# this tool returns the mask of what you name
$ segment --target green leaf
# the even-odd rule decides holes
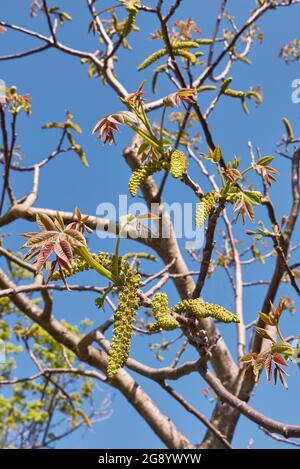
[[[81,134],[82,132],[82,130],[79,125],[78,125],[71,121],[67,121],[66,126],[66,128],[70,128],[77,132],[77,133]]]
[[[76,411],[77,415],[81,416],[85,423],[90,429],[92,426],[91,422],[87,414],[81,409],[76,409]]]
[[[273,319],[272,321],[272,317],[269,317],[271,316],[265,313],[260,313],[259,315],[261,320],[266,324],[275,326]]]
[[[283,122],[286,130],[287,135],[289,140],[293,140],[294,139],[294,135],[292,127],[290,122],[287,118],[283,118]]]
[[[274,340],[268,333],[265,329],[259,327],[255,327],[256,333],[261,337],[268,340],[272,341],[274,343],[275,341]]]
[[[68,21],[72,21],[72,17],[69,13],[65,12],[61,12],[62,17],[66,20]]]
[[[79,156],[82,163],[86,168],[89,168],[89,165],[87,160],[86,155],[84,151],[80,145],[79,144],[75,144],[73,148],[73,149],[78,155]]]
[[[47,215],[42,213],[38,213],[36,216],[36,221],[39,227],[44,231],[56,231],[56,227],[52,219]]]
[[[212,158],[215,163],[219,162],[220,161],[222,157],[222,153],[221,150],[220,145],[217,145],[217,146],[214,151],[213,154]]]
[[[165,138],[162,140],[162,145],[165,147],[171,146],[172,144],[173,143],[169,140]]]
[[[287,342],[279,342],[275,344],[274,344],[271,349],[272,353],[282,353],[288,355],[292,355],[294,352],[294,348]]]
[[[257,164],[261,166],[265,166],[272,162],[274,158],[273,156],[266,156],[262,157],[262,158],[258,160]]]
[[[140,146],[138,150],[138,155],[143,154],[148,148],[149,150],[150,145],[149,142],[145,141],[140,145]]]
[[[261,205],[262,203],[262,195],[259,191],[255,191],[245,190],[243,192],[245,198],[249,200],[252,204],[257,205]]]

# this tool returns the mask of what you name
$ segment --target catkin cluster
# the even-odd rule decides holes
[[[187,159],[184,153],[178,150],[174,150],[171,155],[170,162],[170,171],[171,175],[175,178],[179,178],[183,176],[187,169]]]
[[[180,326],[178,322],[172,315],[168,305],[168,297],[166,293],[159,293],[154,295],[152,299],[152,306],[153,314],[156,320],[156,322],[148,326],[150,331],[155,332],[161,329],[168,331],[175,329]]]
[[[108,360],[107,375],[111,378],[115,376],[120,368],[122,368],[126,363],[130,350],[132,331],[132,327],[134,320],[135,314],[140,305],[140,298],[138,292],[141,283],[140,274],[128,264],[125,259],[119,257],[119,277],[121,284],[118,288],[119,293],[117,309],[114,314],[114,320],[113,335]],[[109,254],[101,251],[99,254],[92,254],[99,263],[104,267],[110,270],[114,259],[114,254]],[[83,259],[78,257],[74,261],[72,267],[72,273],[64,271],[65,275],[67,276],[90,269],[90,265]],[[103,306],[103,298],[98,298],[94,301],[99,308]],[[61,277],[59,272],[55,272],[52,276],[52,280],[59,280]]]
[[[214,191],[206,194],[201,200],[197,206],[195,219],[196,223],[196,227],[200,228],[201,227],[203,226],[211,211],[215,203],[216,199],[216,194]]]
[[[183,300],[173,307],[173,311],[179,314],[184,313],[188,313],[199,319],[210,317],[217,319],[217,320],[225,323],[229,323],[233,322],[238,323],[239,321],[238,317],[223,307],[222,306],[205,302],[200,298],[195,299]]]
[[[154,161],[149,163],[145,165],[133,172],[130,178],[128,185],[129,191],[132,196],[136,196],[139,188],[147,178],[162,169],[169,169],[169,164],[164,159],[159,161]]]

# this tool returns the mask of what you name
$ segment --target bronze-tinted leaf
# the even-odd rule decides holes
[[[56,229],[56,227],[53,220],[47,215],[43,213],[38,213],[36,216],[36,221],[38,225],[42,231],[55,231]]]
[[[59,265],[59,273],[60,271],[61,278],[63,281],[68,291],[69,290],[70,292],[70,289],[67,282],[62,268],[61,269],[61,265]]]
[[[251,354],[244,355],[244,356],[240,358],[240,362],[246,363],[251,362],[256,359],[257,355],[257,353],[249,353]]]
[[[28,240],[22,247],[22,248],[31,247],[39,247],[44,245],[45,244],[54,243],[58,235],[57,231],[45,231],[35,235],[29,239]]]
[[[284,374],[287,374],[280,368],[278,368],[278,369],[280,380],[285,389],[288,389],[288,385],[284,377]]]
[[[292,355],[294,351],[294,349],[289,343],[285,342],[278,342],[274,344],[273,343],[272,350],[271,348],[273,354],[274,352],[286,355]]]
[[[38,232],[30,232],[26,233],[23,233],[18,235],[26,238],[31,238],[36,235],[40,233]]]
[[[55,221],[57,221],[58,225],[57,225],[59,229],[64,230],[65,227],[63,219],[60,213],[60,212],[57,211],[55,217]]]
[[[268,383],[269,383],[271,379],[272,369],[272,356],[270,355],[269,354],[265,361],[264,366]]]
[[[47,244],[49,245],[45,245],[40,251],[37,257],[36,262],[36,266],[37,272],[41,272],[39,271],[44,267],[46,262],[50,256],[53,251],[54,247],[53,244]]]
[[[48,276],[46,282],[47,285],[52,276],[54,272],[57,262],[57,260],[55,260],[51,262],[51,266],[50,267]]]
[[[81,221],[82,216],[81,213],[80,209],[77,207],[75,209],[75,214],[79,222],[80,221]]]
[[[273,361],[278,364],[284,366],[288,366],[287,362],[286,361],[279,353],[275,352],[274,354],[273,352]]]
[[[274,342],[274,340],[268,333],[265,329],[259,327],[255,327],[256,332],[259,336],[263,338],[271,341]]]
[[[276,386],[277,380],[278,369],[276,366],[274,369],[273,375],[274,373],[273,379],[274,377],[274,383]]]
[[[259,315],[261,320],[266,324],[271,325],[275,325],[273,318],[273,317],[265,313],[260,313]]]
[[[23,259],[28,261],[32,259],[38,255],[39,251],[39,249],[37,248],[33,248],[29,249],[29,250],[24,257],[25,258]]]
[[[56,244],[54,246],[54,251],[58,257],[58,261],[59,263],[61,259],[68,267],[68,271],[69,269],[70,271],[73,258],[72,248],[70,244],[67,240],[58,240]]]
[[[64,232],[64,233],[67,237],[68,241],[74,246],[86,246],[86,240],[84,236],[78,230],[72,229],[66,229]]]

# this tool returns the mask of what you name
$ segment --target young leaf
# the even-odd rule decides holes
[[[287,118],[283,118],[283,122],[286,130],[287,135],[289,140],[293,140],[294,138],[294,134],[293,129],[290,122]]]
[[[272,341],[274,344],[274,339],[270,336],[266,330],[262,328],[256,326],[255,329],[257,334],[261,337],[268,340]]]

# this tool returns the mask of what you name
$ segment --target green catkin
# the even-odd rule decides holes
[[[158,161],[154,161],[150,163],[145,165],[133,172],[130,178],[128,185],[129,191],[132,196],[136,196],[138,191],[140,187],[147,178],[162,169],[169,169],[169,163],[163,160]]]
[[[140,304],[140,300],[137,293],[137,289],[135,285],[130,283],[125,283],[122,288],[119,297],[118,306],[114,314],[114,321],[113,336],[108,357],[107,377],[112,378],[118,373],[119,369],[124,367],[127,361],[130,351],[132,332],[133,328],[132,328],[136,312]]]
[[[203,85],[205,86],[200,86],[197,90],[198,93],[206,91],[212,91],[216,89],[216,86],[212,85]]]
[[[241,102],[242,108],[247,115],[249,114],[249,110],[246,103],[245,99],[242,99]]]
[[[172,49],[176,50],[177,49],[181,49],[198,48],[199,46],[199,44],[195,41],[179,41],[173,44],[172,45]]]
[[[240,98],[240,99],[245,97],[245,93],[243,91],[233,90],[228,88],[226,89],[225,89],[223,93],[228,96],[235,98]]]
[[[198,45],[210,45],[213,41],[212,39],[206,38],[208,39],[205,38],[201,39],[196,39],[195,43],[196,41]]]
[[[129,14],[122,33],[123,38],[127,37],[132,30],[134,26],[138,11],[136,8],[133,8],[129,10]]]
[[[199,228],[203,226],[211,211],[215,203],[216,198],[216,194],[214,191],[206,194],[201,200],[202,201],[198,203],[196,210],[196,214],[195,219],[196,223],[196,227]]]
[[[194,64],[197,62],[197,57],[193,54],[187,51],[188,50],[180,49],[175,49],[174,52],[174,54],[181,57],[186,59],[190,61]]]
[[[119,260],[120,277],[123,279],[123,284],[120,288],[120,292],[118,300],[118,306],[114,314],[114,322],[113,335],[108,360],[107,374],[109,378],[113,378],[118,372],[120,368],[124,367],[127,361],[130,351],[133,324],[136,312],[140,305],[140,298],[138,292],[141,280],[138,271],[134,269],[121,258]]]
[[[137,70],[140,71],[145,69],[150,66],[155,62],[168,53],[166,47],[155,52],[148,57],[138,66]]]
[[[186,174],[187,166],[188,166],[187,159],[184,153],[178,150],[174,150],[171,155],[170,166],[170,171],[171,175],[175,178],[178,178],[182,177],[185,172]]]
[[[221,89],[220,89],[223,94],[228,88],[233,79],[232,77],[227,77],[223,82],[221,86]]]
[[[132,258],[137,259],[145,259],[153,261],[157,261],[157,257],[149,253],[143,252],[137,252],[139,253],[133,252],[129,252],[122,256],[122,260],[125,261]]]
[[[168,305],[168,297],[166,293],[159,293],[154,295],[152,299],[152,306],[153,314],[156,320],[156,322],[148,326],[150,331],[154,332],[162,329],[168,331],[176,329],[179,325],[178,321],[172,316],[170,309]]]
[[[191,314],[198,319],[206,318],[211,317],[225,323],[229,323],[233,322],[237,323],[240,322],[238,317],[223,307],[222,306],[205,302],[200,298],[196,298],[198,299],[183,300],[173,307],[173,311],[179,314],[185,312]]]

